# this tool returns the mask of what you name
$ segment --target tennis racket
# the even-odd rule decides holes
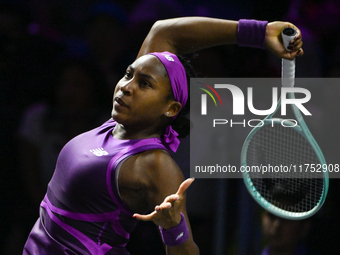
[[[292,104],[292,110],[296,118],[296,122],[285,120],[282,126],[282,119],[272,117],[281,105],[281,98],[276,109],[276,110],[265,118],[263,122],[254,127],[247,137],[243,145],[241,155],[241,168],[249,170],[242,173],[246,187],[252,196],[264,209],[277,216],[287,219],[296,220],[308,218],[316,213],[322,206],[327,195],[329,184],[327,166],[322,152],[307,126],[298,107]],[[290,60],[282,59],[282,86],[293,87],[295,80],[295,60]],[[281,32],[284,45],[287,50],[288,43],[297,35],[296,29],[286,28]],[[294,93],[288,93],[289,98],[295,99]],[[254,165],[258,171],[250,171]]]

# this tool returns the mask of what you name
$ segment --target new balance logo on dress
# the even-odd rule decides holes
[[[168,54],[163,54],[168,61],[174,62],[174,59]]]
[[[95,155],[99,157],[103,156],[104,155],[108,155],[108,152],[106,151],[102,148],[96,148],[98,149],[93,149],[89,151],[91,152]]]
[[[177,236],[176,241],[181,238],[184,234],[184,232],[181,233]]]

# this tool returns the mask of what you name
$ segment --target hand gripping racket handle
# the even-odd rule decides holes
[[[293,60],[282,59],[282,86],[285,87],[293,87],[294,85],[295,71],[295,59]],[[291,51],[288,49],[289,43],[290,41],[294,39],[297,35],[298,34],[296,30],[292,28],[288,27],[287,27],[282,30],[281,34],[283,43],[284,46],[287,51]]]
[[[289,42],[295,38],[298,34],[298,33],[295,29],[290,27],[285,27],[281,32],[282,39],[283,43],[284,46],[287,51],[291,51],[288,49],[289,43]]]

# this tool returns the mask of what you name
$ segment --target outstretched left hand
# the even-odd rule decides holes
[[[179,224],[181,220],[180,211],[183,201],[185,192],[195,179],[193,178],[189,178],[184,181],[180,185],[177,192],[174,194],[167,196],[164,200],[160,205],[155,206],[155,210],[149,214],[143,215],[136,213],[132,216],[138,220],[147,221],[153,221],[156,225],[160,226],[165,229],[169,229]]]

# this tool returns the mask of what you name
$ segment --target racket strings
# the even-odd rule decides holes
[[[253,136],[248,146],[247,157],[247,165],[253,170],[248,173],[255,188],[267,201],[283,210],[291,212],[304,212],[312,210],[319,203],[323,190],[323,174],[310,171],[311,164],[320,164],[318,158],[313,148],[305,138],[297,131],[293,128],[271,123],[259,129]]]

